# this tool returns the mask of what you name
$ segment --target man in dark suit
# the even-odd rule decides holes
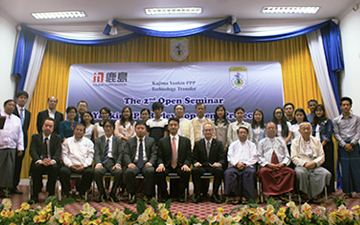
[[[53,133],[54,125],[54,121],[51,117],[44,119],[42,127],[42,132],[38,134],[33,134],[30,147],[30,154],[32,158],[32,161],[30,169],[33,181],[34,188],[33,189],[33,194],[30,199],[28,203],[31,204],[38,202],[38,194],[41,190],[42,186],[42,174],[46,172],[48,173],[47,191],[49,192],[49,196],[53,196],[55,193],[55,187],[56,181],[58,177],[59,167],[59,160],[61,152],[61,137],[58,135]]]
[[[77,106],[77,110],[78,114],[75,116],[74,120],[78,122],[81,122],[81,118],[84,113],[88,110],[88,103],[86,101],[82,100],[78,102]]]
[[[135,176],[142,172],[144,179],[144,194],[150,199],[155,196],[154,166],[156,162],[157,156],[156,146],[155,143],[155,139],[145,136],[147,132],[146,126],[145,122],[141,120],[136,123],[135,128],[136,136],[131,138],[126,141],[124,156],[124,162],[126,167],[125,176],[125,181],[127,189],[130,194],[130,204],[134,204],[136,202],[135,193]]]
[[[201,196],[201,187],[202,183],[200,177],[206,172],[211,172],[214,176],[213,194],[210,199],[213,202],[218,203],[222,203],[217,194],[219,187],[223,178],[223,168],[222,166],[226,164],[225,153],[223,147],[222,142],[212,138],[215,132],[214,125],[210,123],[206,123],[203,127],[204,138],[196,142],[195,143],[193,154],[193,159],[194,167],[192,171],[192,177],[194,185],[195,193],[194,203],[198,203],[202,201]]]
[[[179,119],[173,117],[169,119],[168,124],[168,129],[171,135],[159,140],[158,149],[158,158],[157,160],[158,166],[156,170],[156,176],[158,184],[161,197],[160,201],[164,202],[168,199],[166,176],[170,173],[176,173],[180,176],[179,187],[178,189],[179,193],[178,197],[178,201],[182,203],[185,202],[185,189],[188,185],[189,180],[190,176],[190,168],[192,159],[191,152],[191,144],[190,139],[180,136],[177,134],[179,127]]]
[[[24,194],[18,190],[17,187],[19,183],[23,157],[24,157],[28,142],[28,136],[27,134],[29,126],[31,115],[31,114],[26,108],[25,110],[25,105],[28,99],[28,93],[25,91],[21,91],[16,94],[15,99],[17,103],[14,111],[13,114],[19,117],[21,121],[22,125],[23,136],[24,144],[24,152],[21,156],[16,156],[15,163],[15,169],[13,183],[13,187],[11,190],[11,194]]]
[[[122,140],[114,136],[113,134],[115,127],[113,120],[104,120],[104,127],[105,135],[102,136],[96,139],[95,146],[94,160],[95,164],[94,175],[94,180],[96,181],[100,195],[98,202],[102,202],[107,200],[107,199],[103,184],[103,177],[106,172],[110,172],[114,178],[114,180],[110,195],[109,197],[115,202],[119,202],[119,200],[116,196],[116,190],[120,185],[122,180],[123,174],[121,164],[123,156]]]
[[[48,98],[48,102],[47,103],[49,107],[47,110],[42,111],[38,113],[37,120],[37,129],[40,134],[42,128],[42,126],[41,128],[42,122],[45,118],[50,117],[54,119],[55,120],[54,133],[59,134],[60,134],[59,129],[59,125],[64,119],[64,118],[63,114],[57,111],[56,110],[56,106],[58,102],[58,99],[55,97],[53,96]]]

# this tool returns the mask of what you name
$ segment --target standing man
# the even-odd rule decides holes
[[[191,120],[191,121],[194,131],[194,140],[195,142],[205,137],[204,136],[202,129],[204,124],[209,123],[214,124],[212,120],[208,118],[207,119],[204,115],[206,111],[206,107],[204,103],[199,102],[199,103],[196,104],[195,109],[197,115],[198,116]],[[213,135],[213,138],[216,138],[215,132]]]
[[[126,167],[125,176],[125,180],[127,189],[130,194],[130,204],[136,203],[135,182],[135,178],[139,173],[143,174],[144,178],[144,193],[149,200],[155,196],[155,189],[154,166],[156,162],[157,158],[157,154],[155,142],[153,138],[146,136],[146,125],[144,121],[141,120],[136,123],[135,128],[136,136],[129,139],[126,142],[124,158],[124,162]]]
[[[63,114],[57,111],[56,110],[56,106],[58,102],[58,100],[56,97],[52,96],[53,97],[49,97],[47,102],[48,106],[48,109],[43,111],[39,112],[37,118],[37,129],[39,134],[41,132],[41,128],[42,122],[45,118],[50,117],[54,119],[55,121],[54,133],[59,134],[60,134],[59,127],[60,121],[61,123],[64,119]]]
[[[276,137],[277,132],[275,123],[270,122],[267,123],[265,131],[267,136],[266,138],[261,140],[258,144],[258,148],[257,153],[258,161],[261,167],[260,172],[259,170],[258,175],[261,180],[263,184],[263,190],[264,194],[271,195],[279,195],[293,190],[294,186],[295,174],[294,170],[288,167],[290,165],[291,161],[287,146],[283,139]]]
[[[342,179],[342,187],[346,197],[351,197],[352,192],[360,193],[360,161],[359,144],[358,144],[360,137],[360,117],[351,113],[350,111],[352,106],[352,99],[348,97],[344,97],[340,99],[340,103],[341,115],[335,118],[333,122],[334,126],[334,135],[339,144],[339,157],[341,165]]]
[[[86,101],[82,100],[78,102],[77,106],[77,110],[78,114],[75,116],[74,120],[78,122],[81,122],[82,115],[87,111],[88,107],[88,103]]]
[[[299,190],[307,196],[302,196],[310,200],[318,196],[323,191],[325,186],[330,184],[331,177],[331,173],[327,170],[321,166],[325,160],[325,155],[320,141],[318,138],[311,136],[312,130],[312,125],[308,122],[304,122],[299,125],[299,131],[301,136],[296,137],[292,142],[291,147],[291,158],[296,167],[295,166],[296,179],[299,186]],[[314,201],[318,201],[315,198]]]
[[[165,202],[168,198],[167,186],[166,177],[169,173],[177,173],[180,177],[178,191],[178,201],[184,204],[185,200],[185,190],[188,185],[190,176],[190,168],[192,159],[191,154],[191,144],[190,139],[183,137],[178,135],[179,124],[179,120],[173,117],[169,119],[168,129],[169,127],[170,136],[160,139],[158,147],[158,155],[157,162],[158,166],[156,170],[156,176],[159,188],[159,192],[161,196],[160,202]]]
[[[294,115],[294,111],[295,107],[294,104],[289,102],[290,103],[286,103],[283,108],[284,110],[285,116],[288,122],[292,123],[290,124],[296,123],[296,121]]]
[[[28,142],[28,134],[27,134],[29,126],[31,115],[31,114],[26,108],[25,110],[25,105],[28,99],[28,93],[25,91],[21,91],[16,94],[15,99],[17,103],[14,112],[14,114],[20,118],[22,125],[23,136],[24,142],[24,152],[25,153],[20,156],[16,156],[15,165],[14,180],[14,184],[12,189],[11,190],[11,194],[24,194],[18,190],[17,187],[19,183],[20,179],[20,175],[22,166],[23,157],[24,157]]]
[[[104,128],[105,134],[96,139],[95,144],[95,149],[94,160],[95,164],[94,175],[94,180],[96,181],[97,185],[100,195],[98,202],[102,202],[108,200],[104,189],[103,182],[103,177],[106,172],[110,172],[114,179],[114,180],[110,195],[109,197],[115,202],[119,202],[119,200],[116,196],[116,190],[120,185],[123,177],[123,173],[121,165],[123,156],[122,141],[121,139],[113,135],[115,127],[113,120],[106,119],[104,122]]]
[[[70,177],[71,173],[78,173],[82,174],[82,178],[80,179],[79,183],[76,187],[77,193],[76,191],[75,197],[78,198],[83,199],[83,196],[90,186],[93,178],[93,174],[92,165],[94,153],[94,147],[93,142],[89,139],[83,137],[85,133],[85,126],[79,122],[75,127],[74,132],[74,136],[68,138],[63,142],[62,149],[62,158],[64,165],[60,170],[59,175],[63,190],[67,197],[71,196],[70,195]]]
[[[178,132],[178,135],[185,137],[190,139],[192,147],[194,146],[194,132],[193,127],[191,121],[183,117],[185,112],[185,108],[183,105],[179,104],[174,106],[174,113],[177,119],[178,117],[180,125]]]
[[[11,99],[4,101],[4,113],[0,113],[0,116],[5,117],[5,121],[3,129],[0,129],[0,185],[0,197],[5,197],[3,189],[7,188],[12,189],[14,184],[13,180],[14,178],[15,164],[15,160],[16,156],[22,156],[24,149],[23,138],[23,134],[21,122],[20,118],[13,114],[15,107],[15,101]]]
[[[210,200],[216,203],[221,203],[221,200],[218,196],[218,190],[222,180],[224,171],[223,168],[226,162],[226,157],[222,143],[222,142],[217,140],[212,137],[215,132],[214,125],[210,123],[206,123],[203,127],[204,138],[196,142],[193,153],[193,159],[194,167],[192,171],[192,177],[194,185],[195,193],[194,203],[198,203],[202,201],[201,196],[202,184],[201,180],[201,176],[206,172],[211,172],[214,176],[213,193]]]
[[[161,102],[156,102],[152,104],[152,109],[155,115],[154,118],[148,120],[146,123],[148,130],[149,135],[147,136],[154,138],[155,140],[156,145],[157,145],[160,139],[167,136],[168,134],[167,125],[168,127],[168,120],[163,118],[162,119],[161,113],[163,112],[164,106]]]
[[[34,204],[38,202],[38,195],[41,191],[42,185],[42,176],[45,172],[48,175],[47,188],[46,188],[49,193],[49,196],[54,196],[55,192],[55,186],[59,171],[60,165],[59,160],[61,152],[61,137],[58,135],[53,133],[55,121],[49,117],[43,121],[42,130],[41,134],[33,134],[30,147],[30,153],[32,160],[30,169],[34,187],[32,196],[28,203],[30,204]]]
[[[256,170],[254,165],[257,163],[257,156],[256,145],[252,142],[248,140],[248,129],[245,127],[240,127],[237,131],[238,139],[230,144],[227,157],[230,164],[230,167],[224,172],[225,194],[228,196],[235,197],[233,203],[233,204],[246,203],[250,199],[256,199]]]
[[[313,99],[312,99],[308,101],[308,108],[309,108],[311,112],[310,113],[306,115],[309,122],[310,123],[312,124],[313,122],[313,118],[315,113],[315,109],[318,104],[317,100]]]

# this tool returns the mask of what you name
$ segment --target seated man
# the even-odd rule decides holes
[[[155,140],[153,138],[145,136],[147,132],[146,126],[145,122],[141,120],[137,122],[135,126],[135,130],[136,136],[131,138],[127,140],[124,153],[124,163],[126,167],[125,176],[125,181],[127,189],[130,194],[130,204],[136,203],[135,192],[135,177],[140,173],[142,173],[144,177],[144,193],[149,200],[155,196],[154,166],[156,162],[157,157]]]
[[[246,203],[248,199],[256,199],[256,171],[254,166],[257,162],[257,155],[256,146],[252,141],[247,140],[248,134],[248,129],[245,127],[240,126],[240,127],[237,131],[238,139],[230,144],[227,157],[230,164],[230,167],[224,172],[225,194],[228,196],[235,197],[233,204]]]
[[[190,139],[183,137],[178,135],[179,124],[179,120],[173,117],[168,120],[168,128],[171,135],[161,139],[160,140],[158,146],[158,155],[157,160],[158,166],[156,170],[156,176],[158,184],[160,194],[161,198],[158,202],[165,202],[168,198],[167,186],[166,177],[169,173],[177,173],[180,177],[178,190],[179,192],[178,197],[178,201],[182,203],[185,202],[185,190],[188,185],[189,180],[190,176],[191,156],[191,144]]]
[[[62,149],[62,158],[64,165],[60,170],[59,175],[62,186],[66,197],[70,197],[70,179],[71,173],[75,173],[82,174],[82,177],[78,183],[76,187],[77,191],[75,197],[78,198],[83,199],[83,196],[90,187],[93,178],[93,174],[92,165],[94,153],[94,147],[93,143],[90,139],[83,137],[85,133],[85,126],[82,123],[76,124],[74,131],[74,136],[68,138],[63,142]]]
[[[267,136],[266,138],[261,140],[258,144],[257,157],[258,155],[258,162],[262,168],[259,170],[258,175],[261,180],[263,184],[263,190],[264,194],[273,195],[279,195],[293,190],[294,186],[295,173],[294,170],[288,167],[291,161],[287,146],[283,139],[276,137],[277,129],[276,131],[277,126],[272,122],[267,123],[265,131]]]
[[[201,196],[202,184],[201,180],[201,176],[206,172],[211,172],[214,176],[213,193],[210,199],[213,202],[218,203],[222,203],[217,194],[219,187],[223,178],[223,166],[226,162],[225,156],[225,152],[223,147],[222,142],[212,138],[215,132],[214,125],[210,123],[206,123],[203,127],[203,133],[205,138],[195,142],[195,145],[193,153],[193,159],[194,167],[192,171],[192,177],[194,185],[195,193],[194,203],[198,203],[202,201]]]
[[[312,199],[320,194],[323,190],[325,186],[330,184],[331,174],[329,171],[322,167],[319,167],[325,162],[325,157],[322,145],[319,139],[311,136],[311,124],[308,122],[304,122],[299,125],[299,131],[301,135],[296,138],[292,141],[291,148],[291,157],[293,162],[296,166],[295,169],[297,182],[299,185],[299,189],[302,193],[306,194],[308,199]]]
[[[33,204],[38,202],[38,194],[41,190],[42,186],[42,176],[45,172],[48,175],[47,188],[46,188],[49,193],[49,196],[53,196],[55,193],[55,186],[59,171],[59,160],[61,152],[61,137],[53,132],[55,123],[54,119],[48,117],[43,121],[42,130],[41,134],[33,134],[30,147],[30,153],[32,160],[30,170],[33,181],[33,194],[30,199],[28,203]]]
[[[114,179],[114,180],[110,195],[110,199],[115,202],[119,202],[119,200],[116,196],[116,190],[120,185],[123,177],[123,173],[121,165],[123,154],[122,144],[122,140],[118,138],[113,135],[115,126],[113,121],[108,119],[104,121],[104,127],[105,134],[96,139],[95,146],[94,163],[95,161],[94,178],[96,182],[100,195],[98,202],[102,202],[107,200],[107,199],[103,184],[103,177],[106,172],[110,172]]]

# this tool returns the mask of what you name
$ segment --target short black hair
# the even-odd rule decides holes
[[[86,129],[85,125],[81,123],[78,123],[76,124],[74,129],[76,129],[76,127],[80,126],[84,128],[84,133],[86,130]]]
[[[293,103],[289,102],[285,104],[283,108],[285,109],[285,107],[289,105],[292,106],[292,107],[294,111],[295,107]]]
[[[86,107],[88,107],[88,103],[86,101],[82,100],[80,100],[77,105],[78,107],[80,103],[85,103],[86,105]]]
[[[139,125],[144,125],[146,128],[146,123],[142,120],[140,120],[136,122],[135,127],[137,127]]]
[[[243,107],[238,107],[234,110],[234,114],[237,114],[236,113],[237,111],[242,110],[245,114],[245,111]],[[235,116],[235,115],[234,115],[234,116]]]
[[[206,106],[203,102],[199,102],[195,105],[195,109],[199,108],[198,107],[198,106],[203,105],[204,105],[205,110],[206,110]]]
[[[16,103],[15,102],[13,99],[9,99],[5,101],[3,105],[4,107],[8,104],[6,103],[12,102]]]
[[[46,120],[49,120],[53,122],[55,128],[55,120],[54,119],[50,117],[47,117],[45,118],[41,121],[41,128],[43,126]]]
[[[178,104],[174,106],[174,112],[177,106],[182,106],[182,107],[185,112],[185,106],[181,104]]]
[[[170,122],[170,121],[174,121],[178,123],[179,125],[179,119],[175,117],[171,117],[168,121],[168,125]]]
[[[27,98],[29,97],[28,93],[25,91],[20,91],[16,93],[15,97],[18,98],[23,95]]]
[[[315,102],[317,106],[318,103],[317,100],[313,99],[309,100],[308,103],[309,105],[311,102]]]
[[[113,128],[114,130],[115,128],[115,124],[113,120],[107,119],[103,122],[103,126],[105,127],[106,123],[109,123]]]
[[[49,102],[50,98],[54,97],[56,100],[57,103],[58,101],[58,99],[56,97],[52,96],[50,97],[48,97],[47,102]]]
[[[101,108],[99,112],[101,113],[102,110],[106,111],[109,115],[111,114],[111,110],[107,107],[102,107],[104,108]]]
[[[246,131],[248,135],[248,128],[243,126],[240,126],[237,130],[237,134],[239,134],[239,130],[242,129],[246,130]]]
[[[164,109],[164,105],[160,102],[156,102],[152,104],[152,109],[153,111],[158,109],[162,109],[163,110]]]
[[[141,110],[141,114],[143,111],[147,111],[150,116],[150,110],[148,108],[144,108]]]
[[[352,99],[349,97],[342,97],[340,100],[340,106],[343,102],[344,101],[349,101],[350,105],[352,105]]]
[[[67,115],[71,110],[75,110],[75,113],[77,113],[77,111],[76,107],[72,106],[68,106],[70,107],[67,107],[66,111]]]

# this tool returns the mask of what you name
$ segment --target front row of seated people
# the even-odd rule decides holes
[[[194,204],[202,201],[201,191],[202,187],[201,176],[209,171],[214,177],[213,193],[210,200],[216,203],[221,203],[218,193],[219,187],[223,178],[225,185],[225,195],[230,196],[235,204],[256,198],[256,181],[258,175],[263,185],[263,193],[271,195],[279,195],[293,190],[296,182],[301,194],[308,199],[312,199],[322,193],[325,186],[330,185],[331,173],[321,166],[324,161],[324,151],[319,140],[311,136],[311,124],[307,122],[300,124],[299,131],[301,135],[293,140],[291,147],[291,159],[285,142],[276,136],[276,125],[271,122],[266,125],[266,131],[267,137],[259,142],[258,147],[247,139],[248,132],[247,127],[241,127],[237,130],[238,140],[234,141],[229,147],[227,158],[221,141],[213,139],[214,125],[206,122],[203,126],[203,138],[196,142],[192,153],[190,139],[178,135],[179,123],[178,118],[170,118],[168,122],[169,136],[160,139],[157,148],[154,139],[146,136],[146,124],[142,121],[137,122],[135,126],[136,136],[127,140],[124,149],[122,149],[122,140],[114,136],[114,123],[110,120],[104,121],[105,135],[97,139],[94,146],[89,139],[84,137],[85,131],[84,125],[77,124],[74,131],[74,136],[66,139],[61,147],[61,137],[54,133],[54,119],[46,118],[43,122],[41,134],[33,134],[30,149],[30,154],[33,159],[31,167],[31,171],[34,187],[30,203],[38,203],[38,195],[42,187],[42,173],[46,171],[48,175],[47,192],[54,196],[56,179],[59,175],[65,195],[70,198],[70,176],[75,173],[81,175],[81,179],[77,182],[75,196],[82,198],[91,185],[92,179],[96,181],[100,196],[98,202],[107,201],[107,197],[103,185],[103,176],[107,171],[115,178],[108,198],[117,203],[116,191],[120,186],[124,173],[126,187],[130,195],[130,203],[135,203],[135,177],[139,174],[144,175],[144,193],[148,199],[155,197],[155,177],[159,188],[160,201],[164,203],[168,198],[166,177],[170,173],[177,173],[180,178],[178,188],[178,202],[185,202],[184,196],[191,173],[194,185]],[[296,165],[295,170],[287,167],[292,161]],[[260,164],[261,168],[256,175],[256,163]],[[91,168],[94,160],[94,170]],[[224,170],[229,162],[229,168]]]

